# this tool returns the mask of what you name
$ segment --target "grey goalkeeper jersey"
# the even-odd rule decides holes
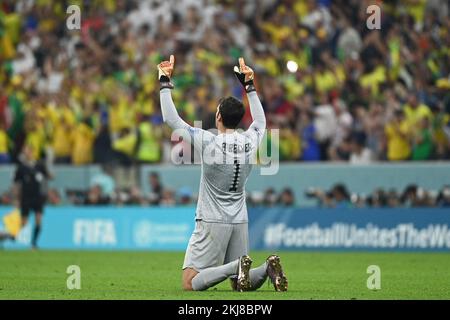
[[[164,121],[173,129],[177,129],[177,133],[190,140],[194,147],[201,155],[202,166],[199,193],[196,214],[196,218],[208,222],[233,223],[243,223],[248,222],[245,186],[247,179],[256,160],[257,149],[264,134],[266,123],[264,112],[256,92],[250,92],[248,96],[253,122],[247,131],[243,132],[234,131],[230,133],[214,134],[208,131],[190,126],[179,117],[172,99],[170,89],[164,89],[160,91],[161,108]]]

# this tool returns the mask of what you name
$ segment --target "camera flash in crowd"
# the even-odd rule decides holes
[[[298,68],[298,64],[295,61],[289,60],[286,65],[287,68],[289,72],[293,73],[297,72]]]

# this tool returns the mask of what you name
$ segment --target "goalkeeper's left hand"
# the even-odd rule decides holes
[[[166,88],[168,88],[172,89],[174,87],[170,80],[171,77],[174,69],[174,65],[175,61],[174,55],[170,55],[170,57],[169,61],[164,61],[159,64],[158,63],[157,69],[158,67],[158,78],[160,82],[161,86],[161,89]]]
[[[235,66],[234,69],[234,73],[245,89],[247,93],[252,92],[250,91],[255,91],[255,89],[253,81],[254,77],[254,73],[252,69],[245,64],[244,58],[240,57],[239,60],[239,67]]]

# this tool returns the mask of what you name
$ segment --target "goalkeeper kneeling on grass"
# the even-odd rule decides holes
[[[202,167],[198,201],[195,218],[196,226],[189,242],[184,261],[182,283],[184,290],[206,290],[230,277],[233,289],[240,291],[257,290],[269,277],[276,291],[286,291],[288,282],[280,264],[280,258],[275,255],[269,256],[265,262],[257,268],[251,269],[252,260],[248,255],[249,248],[248,233],[248,218],[246,205],[245,184],[255,162],[257,150],[264,135],[266,124],[265,114],[253,84],[254,71],[246,65],[243,58],[239,58],[239,67],[235,67],[234,72],[247,93],[253,122],[246,132],[241,133],[235,130],[246,112],[243,103],[234,97],[222,98],[219,102],[216,113],[216,125],[219,135],[189,125],[180,118],[172,99],[171,91],[174,87],[171,81],[175,59],[172,54],[169,61],[164,61],[158,65],[160,87],[160,101],[164,122],[179,133],[184,133],[183,137],[190,141],[201,156]]]

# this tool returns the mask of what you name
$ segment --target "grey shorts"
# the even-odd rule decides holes
[[[217,223],[212,223],[201,221],[196,221],[195,229],[190,239],[186,253],[183,266],[183,270],[187,268],[191,268],[199,272],[204,269],[222,265],[237,259],[243,255],[247,255],[249,251],[248,228],[248,223],[235,224]]]

